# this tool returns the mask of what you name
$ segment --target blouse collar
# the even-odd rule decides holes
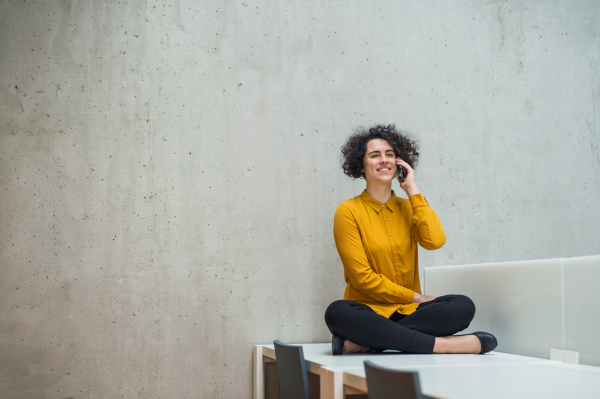
[[[365,189],[360,196],[363,200],[365,202],[370,206],[378,213],[385,207],[386,207],[393,212],[395,207],[397,203],[397,197],[392,189],[392,195],[390,199],[384,204],[382,204],[374,199],[368,194]]]

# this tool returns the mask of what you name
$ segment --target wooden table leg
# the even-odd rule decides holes
[[[358,399],[368,399],[368,394],[366,391],[358,389],[345,385],[344,384],[343,390],[345,399],[349,398]]]
[[[265,363],[275,362],[276,360],[270,357],[274,354],[272,350],[269,351],[269,347],[265,352],[265,347],[261,345],[255,345],[253,352],[253,399],[266,399],[269,395],[267,394],[275,389],[278,396],[279,387],[277,382],[276,387],[270,386],[265,386]],[[272,372],[269,376],[273,376]],[[265,355],[266,352],[269,356]]]
[[[320,399],[344,399],[343,380],[343,372],[335,369],[325,367],[321,367],[319,371],[320,377],[320,394],[321,392]]]

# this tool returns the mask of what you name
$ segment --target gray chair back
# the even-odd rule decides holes
[[[281,399],[310,399],[307,371],[306,364],[304,358],[302,346],[297,346],[284,344],[275,339],[274,344],[276,355],[276,361],[281,397]]]
[[[419,377],[418,372],[393,370],[378,366],[368,360],[364,362],[369,399],[425,399],[430,397],[421,393]]]

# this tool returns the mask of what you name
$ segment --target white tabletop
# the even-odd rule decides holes
[[[468,365],[508,364],[523,363],[552,363],[550,360],[496,352],[491,352],[485,355],[449,354],[405,354],[400,352],[388,351],[381,353],[361,353],[338,356],[331,356],[331,343],[321,344],[302,344],[305,360],[320,366],[335,368],[342,368],[363,367],[364,361],[369,360],[385,367],[419,366]],[[274,345],[264,345],[269,351],[274,358]]]
[[[361,389],[365,389],[364,361],[369,360],[378,365],[393,369],[418,371],[423,392],[428,395],[450,399],[509,398],[513,399],[524,398],[600,398],[600,367],[576,365],[545,359],[495,352],[484,355],[431,354],[425,355],[404,354],[390,351],[378,354],[371,353],[331,356],[331,343],[324,344],[302,344],[305,358],[310,364],[311,372],[318,372],[319,367],[326,367],[343,371],[345,384]],[[274,354],[273,345],[264,345],[265,351]]]
[[[600,398],[600,372],[593,367],[587,366],[573,368],[561,362],[549,362],[545,363],[523,363],[509,364],[505,363],[480,365],[426,366],[394,367],[394,369],[418,371],[422,390],[425,394],[446,399],[452,399],[509,398],[513,399],[526,398],[562,399],[567,398]],[[344,374],[353,375],[364,379],[366,371],[362,368],[342,368]],[[375,363],[383,365],[380,361]]]

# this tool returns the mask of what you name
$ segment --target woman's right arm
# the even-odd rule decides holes
[[[342,204],[337,209],[334,218],[334,235],[336,246],[345,270],[353,287],[369,296],[375,300],[384,303],[395,303],[406,304],[416,302],[424,296],[393,282],[383,275],[375,273],[368,260],[354,216],[346,206]]]

